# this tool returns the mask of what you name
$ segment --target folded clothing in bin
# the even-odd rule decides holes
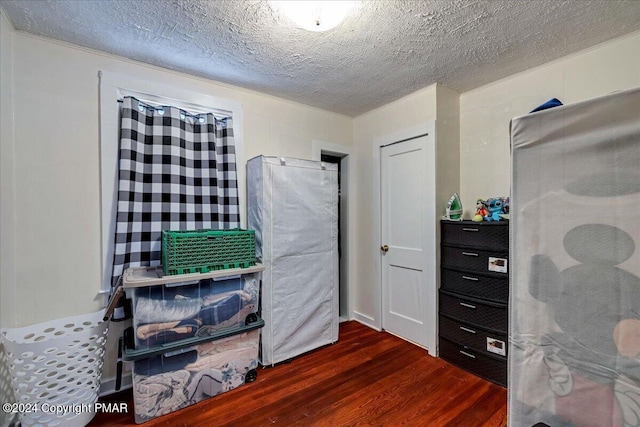
[[[133,377],[134,393],[135,419],[138,423],[166,414],[235,388],[254,378],[247,373],[257,367],[258,350],[260,330],[256,329],[251,331],[211,341],[169,353],[134,361]]]
[[[195,336],[208,336],[222,329],[244,325],[248,315],[257,312],[258,302],[258,285],[254,277],[241,277],[218,281],[210,279],[202,280],[198,284],[174,287],[162,286],[152,286],[135,289],[133,296],[135,339],[137,349],[146,348],[168,343]]]

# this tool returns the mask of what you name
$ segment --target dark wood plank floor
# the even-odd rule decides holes
[[[259,369],[256,381],[173,413],[144,423],[145,427],[166,426],[320,426],[334,427],[349,426],[457,426],[471,427],[478,426],[493,427],[506,426],[506,389],[476,377],[440,359],[431,357],[422,349],[387,333],[375,331],[356,322],[341,323],[339,342],[270,368]],[[134,426],[133,404],[130,390],[107,397],[103,401],[129,402],[129,414],[97,414],[90,426]]]

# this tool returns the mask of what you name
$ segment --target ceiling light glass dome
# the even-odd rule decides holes
[[[270,1],[277,11],[279,10],[295,23],[299,27],[309,31],[319,32],[326,31],[335,27],[340,24],[347,14],[354,6],[355,1]]]

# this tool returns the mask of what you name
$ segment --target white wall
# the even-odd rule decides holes
[[[384,135],[391,134],[423,124],[436,118],[436,85],[432,85],[394,102],[354,118],[354,139],[357,163],[356,168],[358,191],[355,201],[357,222],[356,263],[356,283],[351,289],[354,295],[353,308],[355,318],[378,329],[381,327],[380,304],[379,271],[375,271],[376,259],[380,245],[379,233],[374,222],[374,212],[379,211],[379,206],[375,205],[374,193],[375,177],[373,153],[374,141]]]
[[[14,185],[13,148],[12,104],[13,98],[13,30],[11,24],[0,13],[0,157],[0,239],[1,243],[0,248],[0,327],[10,324],[14,311],[12,305],[15,300],[15,286],[5,286],[1,284],[15,282],[15,230],[13,226],[15,221],[13,200],[15,192]],[[10,376],[7,366],[3,363],[4,351],[0,344],[0,402],[13,402],[13,394],[10,387]],[[0,415],[0,425],[9,425],[11,416],[2,411]]]
[[[640,31],[627,36],[592,48],[516,75],[461,95],[460,104],[461,194],[466,217],[470,218],[475,209],[475,200],[480,197],[484,199],[494,196],[508,196],[510,191],[510,148],[509,125],[511,118],[525,114],[537,106],[554,97],[566,104],[582,101],[616,91],[640,86]]]
[[[459,144],[460,136],[460,94],[442,86],[438,85],[436,93],[436,113],[437,159],[437,189],[435,205],[439,218],[446,213],[446,205],[453,193],[460,191],[460,148]]]
[[[0,247],[0,271],[1,283],[7,282],[11,283],[15,282],[15,255],[14,251],[15,239],[15,230],[13,226],[15,221],[15,214],[13,201],[15,196],[14,164],[13,125],[12,121],[13,113],[13,30],[10,23],[0,13],[0,156],[0,233],[2,245]],[[0,326],[11,323],[15,314],[12,305],[15,298],[15,286],[0,286]]]
[[[437,158],[436,179],[436,197],[434,201],[434,208],[438,219],[444,214],[446,203],[453,192],[459,190],[459,94],[440,85],[432,85],[384,106],[354,118],[354,140],[357,157],[357,171],[358,191],[356,203],[358,223],[357,236],[357,262],[356,283],[351,289],[354,294],[354,318],[375,328],[381,328],[380,272],[376,267],[379,256],[379,226],[375,220],[380,208],[376,197],[377,185],[375,181],[377,166],[373,155],[375,143],[381,136],[393,134],[436,120],[436,154]],[[438,283],[433,283],[428,295],[434,294]],[[438,240],[436,231],[436,245]],[[434,225],[436,230],[440,228]]]
[[[98,70],[174,86],[243,104],[245,159],[261,154],[312,158],[312,140],[319,140],[352,146],[352,118],[277,98],[166,70],[14,31],[2,21],[2,225],[0,247],[2,254],[0,285],[2,300],[2,327],[16,327],[76,314],[88,313],[101,308],[100,298],[96,298],[101,280],[100,162],[98,116]],[[105,379],[114,375],[114,365],[108,362],[105,367]],[[110,342],[109,358],[113,357],[116,342]],[[13,59],[10,53],[13,40]]]

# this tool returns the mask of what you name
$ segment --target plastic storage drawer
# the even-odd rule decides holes
[[[132,301],[135,344],[137,351],[194,337],[207,337],[221,330],[239,327],[255,321],[258,309],[259,281],[255,274],[245,274],[214,279],[210,278],[188,281],[161,284],[125,289]],[[170,276],[175,279],[180,276]]]
[[[507,363],[506,359],[483,354],[467,347],[441,337],[439,338],[439,351],[440,357],[444,358],[451,363],[461,368],[481,377],[500,385],[506,387],[507,383],[507,371],[506,367]]]
[[[474,272],[461,271],[444,268],[441,269],[441,289],[452,292],[497,302],[508,303],[509,297],[509,280],[507,275],[500,275],[496,274],[492,275],[478,274]]]
[[[508,251],[490,251],[479,249],[461,248],[457,247],[441,246],[442,266],[488,273],[493,272],[506,275],[508,271]]]
[[[439,316],[440,334],[441,336],[483,353],[490,355],[501,356],[506,357],[508,353],[508,343],[506,334],[501,334],[493,332],[487,331],[481,328],[454,320],[442,315]]]
[[[149,358],[133,351],[133,394],[135,418],[135,423],[142,423],[236,388],[257,378],[257,373],[260,331],[254,327],[243,332],[242,328],[234,335],[218,338],[211,338],[186,347],[168,349],[163,353],[158,353],[157,349],[152,349],[149,353]],[[125,350],[125,360],[132,354]],[[264,322],[260,318],[258,328],[263,326]]]
[[[441,221],[441,243],[444,245],[465,246],[495,250],[503,250],[509,247],[509,233],[508,222],[504,221],[494,222],[486,222],[478,223],[471,221],[461,221],[457,222],[449,221]]]
[[[472,298],[460,297],[440,290],[440,313],[467,323],[480,326],[490,330],[505,333],[508,331],[508,313],[507,304],[493,303]]]

